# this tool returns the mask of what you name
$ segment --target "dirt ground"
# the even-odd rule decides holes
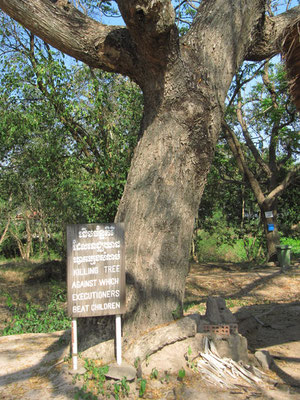
[[[295,263],[290,271],[283,273],[277,267],[262,267],[250,268],[246,265],[217,265],[211,264],[193,265],[187,281],[186,302],[195,305],[187,311],[204,311],[205,298],[210,295],[217,295],[226,299],[227,306],[234,313],[238,320],[239,332],[248,339],[248,349],[253,353],[258,350],[268,350],[276,362],[272,368],[275,376],[280,378],[285,384],[300,388],[300,274],[299,263]]]
[[[186,351],[188,343],[178,343],[167,349],[163,350],[149,359],[147,367],[143,367],[143,373],[147,381],[147,388],[144,399],[182,399],[186,400],[211,399],[300,399],[300,264],[295,262],[292,269],[284,274],[275,266],[253,266],[237,264],[192,264],[186,287],[185,314],[198,312],[205,314],[205,303],[208,296],[220,296],[226,299],[227,306],[238,318],[239,332],[247,338],[250,355],[259,350],[268,350],[274,360],[270,370],[266,371],[267,380],[258,388],[239,381],[233,390],[207,384],[201,376],[201,372],[196,374],[188,370],[181,355]],[[72,377],[69,373],[70,361],[64,360],[69,352],[70,332],[59,332],[52,334],[32,334],[0,337],[0,398],[4,400],[22,399],[27,400],[56,399],[60,400],[73,399],[76,389],[72,383]],[[17,268],[13,274],[6,271],[2,264],[0,271],[0,329],[5,325],[5,321],[11,317],[4,302],[8,294],[14,295],[18,293],[23,300],[41,302],[48,301],[47,282],[38,283],[34,280],[24,280]],[[183,381],[178,380],[178,373],[169,373],[173,366],[174,371],[184,365],[187,374]],[[152,369],[157,369],[161,379],[150,379]],[[129,398],[137,399],[138,395],[132,383]]]

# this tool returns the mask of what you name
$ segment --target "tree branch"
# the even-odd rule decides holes
[[[297,164],[292,170],[288,172],[288,173],[281,183],[268,194],[265,201],[267,202],[272,199],[277,197],[285,190],[288,185],[290,185],[297,175],[297,174],[300,170],[300,164]]]
[[[260,187],[259,183],[252,172],[248,167],[243,153],[239,142],[234,133],[227,123],[223,119],[222,124],[224,134],[232,152],[237,162],[240,172],[247,177],[247,178],[255,196],[259,205],[263,204],[265,200],[265,197]]]
[[[269,167],[264,161],[261,157],[250,136],[246,122],[244,119],[242,112],[242,107],[240,98],[239,98],[236,111],[238,121],[242,129],[243,135],[245,139],[246,143],[252,154],[253,155],[255,160],[260,166],[264,171],[268,177],[271,177],[271,172]]]
[[[40,91],[54,108],[61,123],[68,129],[76,143],[80,146],[82,151],[87,159],[94,158],[99,165],[100,163],[101,157],[97,147],[86,130],[82,127],[66,109],[63,103],[59,98],[59,97],[56,93],[55,85],[51,82],[54,95],[49,93],[47,86],[47,81],[44,85],[41,74],[39,72],[35,54],[35,37],[31,32],[30,37],[30,48],[28,51],[28,56],[37,78],[37,85]],[[93,170],[86,168],[90,172],[99,173],[99,169],[96,165]],[[51,75],[47,78],[51,81],[52,77]],[[47,49],[50,58],[50,54],[49,49]]]
[[[152,65],[156,65],[160,68],[165,66],[171,53],[178,43],[178,37],[177,28],[175,22],[175,12],[170,0],[116,0],[120,11],[132,38],[137,48],[139,54],[146,63]]]
[[[278,170],[276,152],[277,147],[279,138],[280,123],[280,119],[274,117],[273,121],[271,133],[270,137],[269,152],[269,161],[270,169],[273,173],[274,178],[277,174]],[[266,63],[264,67],[264,72],[262,76],[263,82],[270,95],[272,103],[273,110],[278,110],[277,95],[274,83],[271,82],[269,76],[269,63]]]
[[[138,27],[139,28],[144,31],[147,38],[139,38],[143,40],[149,40],[149,38],[156,38],[170,32],[175,23],[175,12],[170,0],[116,0],[123,18],[129,30],[135,36]]]
[[[0,0],[0,8],[6,13],[32,32],[54,47],[67,54],[93,67],[112,72],[118,72],[131,77],[135,80],[135,72],[138,68],[134,47],[127,28],[115,26],[106,26],[85,15],[70,4],[63,6],[56,5],[49,0]]]
[[[300,18],[300,5],[274,17],[266,17],[264,22],[258,34],[254,38],[249,48],[245,59],[248,61],[260,61],[265,59],[270,58],[277,54],[281,52],[282,41],[287,30],[290,26],[297,22]]]
[[[3,232],[2,233],[0,237],[0,246],[4,240],[6,236],[6,234],[8,230],[11,220],[11,218],[9,217]]]

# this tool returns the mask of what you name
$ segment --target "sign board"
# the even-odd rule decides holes
[[[121,314],[125,312],[125,276],[124,253],[124,231],[123,224],[85,224],[83,225],[71,225],[67,226],[67,276],[68,298],[68,315],[74,318]]]
[[[273,212],[271,211],[266,211],[265,213],[265,217],[268,218],[273,218]]]

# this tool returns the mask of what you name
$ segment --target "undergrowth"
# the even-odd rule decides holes
[[[113,398],[117,400],[128,398],[130,391],[130,387],[126,377],[125,376],[121,379],[113,382],[107,380],[106,375],[109,370],[109,366],[106,365],[102,366],[97,366],[94,360],[84,359],[84,365],[86,372],[82,375],[75,375],[73,381],[74,385],[76,381],[82,381],[82,387],[78,389],[74,397],[77,400],[85,399],[94,400],[105,398],[109,399]],[[144,383],[140,382],[139,398],[143,396],[145,392]]]
[[[25,307],[20,305],[19,301],[16,303],[10,294],[4,293],[6,300],[6,306],[12,314],[12,318],[8,321],[6,326],[1,333],[2,336],[28,333],[49,333],[70,328],[71,320],[67,315],[64,307],[66,300],[66,293],[65,289],[60,288],[57,283],[53,281],[51,284],[51,299],[48,305],[43,308],[34,304],[26,303]]]

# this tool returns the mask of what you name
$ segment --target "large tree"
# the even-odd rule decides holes
[[[126,237],[126,257],[128,292],[128,311],[125,316],[125,332],[131,335],[148,327],[168,321],[172,318],[172,311],[181,306],[188,267],[189,252],[194,222],[220,130],[226,95],[234,74],[244,60],[261,60],[280,52],[280,40],[286,28],[300,17],[300,6],[273,18],[266,16],[267,0],[201,0],[192,24],[185,34],[180,37],[175,21],[174,8],[170,0],[116,0],[117,4],[126,26],[107,26],[82,13],[71,4],[62,0],[0,0],[0,8],[49,44],[95,68],[127,75],[141,87],[144,97],[144,116],[141,126],[141,138],[136,148],[124,192],[115,221],[125,221]],[[88,319],[84,325],[92,324],[96,342],[101,335],[102,326]]]
[[[10,249],[11,240],[4,242],[11,234],[17,242],[23,257],[29,257],[31,248],[37,252],[36,240],[32,241],[32,235],[45,238],[41,244],[44,249],[49,234],[57,238],[61,231],[65,232],[65,223],[102,222],[113,219],[123,190],[130,162],[137,139],[142,111],[142,96],[139,88],[126,77],[90,68],[81,63],[70,63],[69,59],[48,45],[0,11],[0,85],[2,90],[0,94],[0,190],[3,204],[0,221],[1,242]],[[25,218],[26,214],[32,216],[34,211],[38,214],[36,219]],[[58,241],[49,241],[58,250],[61,246],[57,247]],[[21,250],[26,236],[26,251]],[[22,219],[13,217],[22,212]],[[41,224],[44,232],[41,236]]]
[[[236,90],[228,108],[227,119],[228,123],[224,122],[223,127],[224,133],[229,146],[236,160],[240,172],[246,179],[254,195],[259,207],[267,245],[267,259],[276,261],[276,246],[280,244],[277,224],[278,206],[278,199],[287,189],[290,184],[299,176],[300,164],[296,163],[299,146],[299,122],[298,113],[288,94],[288,86],[283,65],[278,64],[276,68],[268,61],[263,64],[262,71],[257,71],[253,76],[261,75],[262,80],[256,80],[251,89],[242,96],[241,91],[243,81],[248,82],[252,79],[244,76],[248,68],[241,70],[236,76]],[[265,212],[272,212],[272,217],[266,217]],[[273,224],[273,230],[269,229],[269,224]]]

